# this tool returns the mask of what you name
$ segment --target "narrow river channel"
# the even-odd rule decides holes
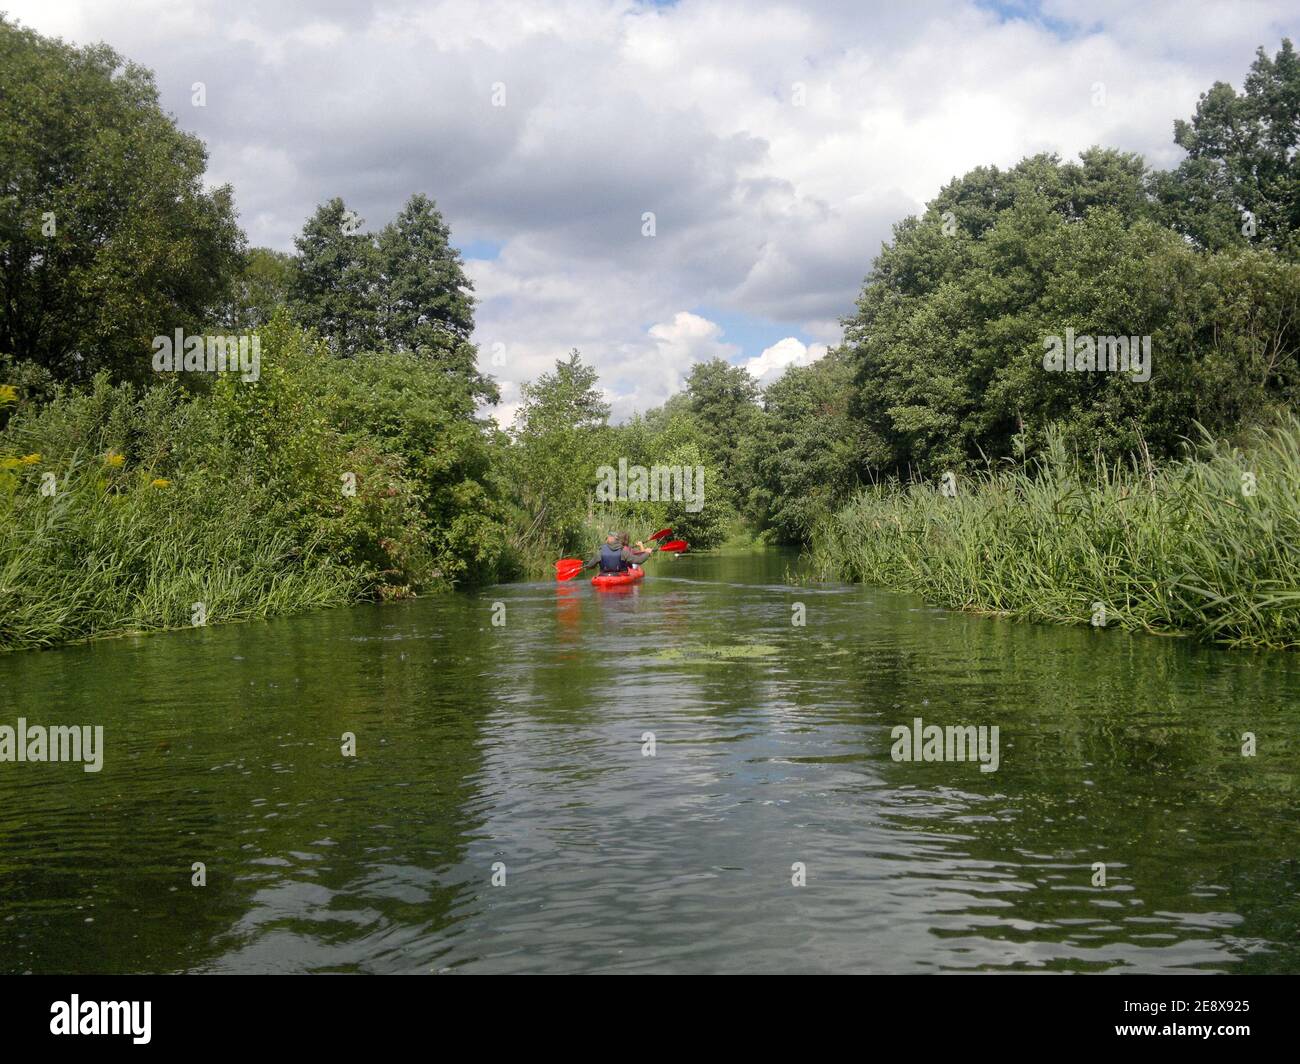
[[[1180,641],[963,616],[873,588],[790,584],[795,556],[774,551],[656,558],[642,586],[599,594],[585,582],[517,584],[399,604],[116,640],[0,658],[0,723],[103,725],[102,771],[75,764],[4,764],[0,773],[0,967],[6,972],[1010,971],[1270,972],[1300,969],[1300,658],[1199,648]],[[892,728],[922,723],[999,728],[996,772],[975,761],[894,761]],[[355,757],[342,753],[344,732],[355,735]],[[1255,756],[1242,756],[1245,732],[1255,735]]]

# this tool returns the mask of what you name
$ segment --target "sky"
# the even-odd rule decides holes
[[[504,397],[494,416],[509,423],[520,388],[576,347],[598,370],[616,421],[664,402],[698,361],[720,356],[768,383],[790,365],[806,365],[837,343],[873,258],[897,221],[921,210],[945,183],[979,165],[1009,166],[1041,150],[1072,158],[1093,144],[1140,152],[1156,168],[1177,165],[1171,127],[1217,79],[1240,86],[1258,45],[1273,53],[1300,21],[1295,0],[1248,2],[1090,0],[843,2],[548,0],[505,2],[154,0],[0,0],[11,18],[79,45],[102,40],[155,72],[163,107],[208,145],[211,184],[231,183],[249,243],[286,250],[318,204],[338,195],[376,231],[417,191],[432,196],[447,219],[475,287],[480,368],[497,378]]]

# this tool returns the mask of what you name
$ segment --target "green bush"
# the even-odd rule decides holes
[[[401,460],[400,470],[411,488],[409,528],[420,528],[428,569],[419,582],[479,583],[498,578],[507,562],[506,491],[499,434],[491,424],[475,417],[477,401],[472,384],[428,359],[409,352],[365,354],[352,359],[327,359],[306,378],[305,387],[323,416],[350,446],[374,446]]]
[[[143,389],[99,375],[85,391],[59,388],[44,406],[23,401],[15,384],[0,390],[0,408],[13,415],[0,437],[0,649],[49,645],[99,634],[189,625],[194,603],[203,602],[208,623],[342,604],[367,596],[392,597],[496,575],[506,540],[495,485],[489,433],[474,419],[467,386],[412,356],[374,356],[341,363],[280,313],[261,332],[261,374],[255,383],[227,375],[197,394],[173,378]],[[53,475],[54,492],[42,492],[43,474]]]

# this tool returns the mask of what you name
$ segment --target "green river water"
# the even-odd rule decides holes
[[[1230,652],[1104,630],[1054,628],[965,616],[873,588],[788,584],[794,556],[774,552],[658,557],[636,590],[599,594],[584,582],[518,584],[404,603],[124,639],[0,658],[0,724],[102,724],[106,753],[98,774],[74,764],[0,763],[0,970],[7,972],[578,972],[1300,971],[1300,660],[1293,655]],[[919,717],[927,724],[999,726],[999,767],[985,774],[975,762],[895,762],[890,731]],[[356,735],[356,757],[341,755],[342,733]],[[1257,755],[1242,756],[1242,733],[1255,733]],[[206,886],[192,885],[194,861],[207,866]],[[1106,863],[1106,886],[1094,886],[1094,862]]]

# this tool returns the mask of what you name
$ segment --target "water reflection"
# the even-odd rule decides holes
[[[1295,861],[1298,670],[1294,656],[1230,654],[1165,640],[964,617],[871,589],[787,585],[788,555],[686,556],[622,593],[598,593],[584,580],[490,588],[481,593],[0,658],[1,719],[104,723],[108,754],[97,777],[70,765],[5,765],[0,773],[0,961],[5,971],[576,971],[1296,970],[1300,875]],[[1001,766],[891,761],[889,729],[917,716],[938,724],[1000,726]],[[193,861],[207,864],[207,887],[191,886]],[[1242,733],[1257,735],[1258,755],[1241,757]],[[794,862],[807,866],[807,887],[790,885]],[[356,735],[357,757],[340,755],[343,733]],[[800,602],[807,626],[790,623]]]

